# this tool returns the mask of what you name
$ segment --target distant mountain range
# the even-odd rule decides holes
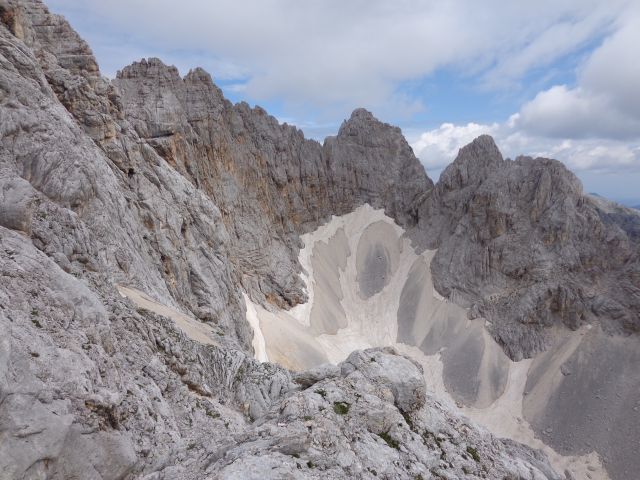
[[[589,195],[614,201],[615,202],[626,207],[640,210],[640,198],[633,198],[629,199],[627,198],[621,199],[617,199],[609,198],[594,192],[590,192]]]

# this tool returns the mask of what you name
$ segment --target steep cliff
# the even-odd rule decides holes
[[[434,422],[431,418],[441,407],[424,397],[424,381],[415,365],[390,353],[368,353],[398,366],[394,389],[404,388],[406,377],[418,382],[417,403],[398,403],[415,421],[404,420],[383,381],[353,365],[323,382],[322,389],[296,386],[287,370],[257,362],[239,349],[250,350],[251,332],[245,319],[242,287],[257,300],[290,305],[303,297],[295,281],[297,234],[332,214],[368,201],[387,208],[403,222],[415,195],[430,183],[398,130],[380,123],[364,111],[356,112],[339,136],[322,147],[291,127],[281,126],[261,110],[225,102],[206,74],[197,70],[181,80],[172,69],[153,60],[130,67],[113,84],[101,76],[90,50],[62,18],[51,14],[39,1],[0,1],[0,198],[0,426],[0,470],[2,478],[248,478],[274,463],[270,477],[348,478],[383,474],[406,477],[447,469],[517,474],[524,471],[555,478],[543,458],[521,447],[478,433],[448,413]],[[382,165],[371,175],[369,163],[391,162],[399,178],[390,177]],[[144,90],[145,81],[153,85],[148,96],[140,95],[137,103],[130,98],[132,88]],[[357,129],[373,129],[380,135],[371,143]],[[391,186],[405,180],[414,187],[400,193]],[[338,466],[331,460],[338,448],[344,454]],[[477,462],[466,455],[467,442],[478,456]],[[473,432],[462,445],[458,439],[464,430]],[[122,297],[121,292],[137,298],[139,306]],[[448,454],[453,466],[440,459]],[[376,408],[386,413],[371,417]]]
[[[579,180],[558,161],[541,158],[519,157],[512,161],[503,159],[491,136],[482,136],[460,150],[458,157],[442,174],[432,193],[426,196],[417,210],[418,223],[410,236],[423,248],[438,249],[432,264],[435,285],[439,292],[461,305],[471,308],[470,316],[484,316],[491,321],[491,333],[513,359],[531,357],[548,347],[548,326],[561,325],[574,330],[587,323],[600,323],[607,332],[629,334],[640,330],[640,244],[638,236],[639,216],[629,209],[608,207],[605,202],[584,195]]]
[[[166,66],[156,59],[135,64],[123,70],[113,83],[102,77],[90,49],[62,18],[50,14],[40,2],[6,2],[5,24],[34,51],[47,81],[60,101],[110,160],[109,165],[119,177],[126,175],[131,184],[146,176],[149,160],[155,153],[218,205],[231,240],[231,260],[243,274],[242,282],[252,295],[262,295],[277,304],[295,304],[303,298],[297,278],[295,256],[297,235],[335,213],[346,213],[365,201],[386,208],[403,222],[411,220],[405,214],[414,198],[431,183],[398,129],[380,123],[365,111],[357,111],[337,136],[324,147],[307,139],[295,128],[281,125],[260,108],[250,109],[247,104],[232,105],[226,101],[207,73],[197,68],[181,80],[175,68]],[[164,254],[170,271],[183,271],[182,265],[171,265],[176,255]],[[185,292],[170,291],[174,297],[185,298]],[[392,186],[399,183],[407,185],[407,189],[400,191]],[[189,229],[187,219],[181,230]]]
[[[638,329],[637,224],[634,217],[599,206],[581,194],[577,180],[556,161],[523,159],[504,162],[492,141],[484,136],[465,149],[435,187],[398,129],[378,121],[366,110],[356,110],[323,145],[305,138],[297,128],[280,124],[261,108],[227,102],[206,72],[196,68],[185,76],[154,58],[125,67],[112,82],[102,76],[91,50],[63,18],[52,14],[39,0],[0,0],[0,383],[0,474],[10,478],[363,478],[382,477],[558,478],[541,454],[509,441],[495,439],[426,394],[421,367],[391,350],[356,352],[340,366],[298,374],[252,359],[253,332],[246,319],[243,292],[258,305],[289,308],[306,300],[298,257],[300,237],[336,215],[348,214],[365,203],[380,209],[408,231],[415,245],[438,249],[432,268],[437,290],[493,322],[493,332],[511,356],[531,355],[545,347],[545,326],[560,322],[574,329],[584,321],[599,320],[613,332]]]
[[[324,146],[307,138],[295,127],[280,124],[259,107],[252,109],[244,102],[234,106],[224,98],[207,73],[198,69],[191,71],[183,80],[174,67],[166,67],[158,58],[134,64],[119,72],[114,84],[122,96],[124,114],[139,136],[173,167],[209,196],[220,209],[231,238],[231,260],[242,275],[242,284],[253,294],[263,294],[269,302],[282,306],[299,304],[304,298],[299,281],[297,261],[298,237],[332,215],[346,213],[366,202],[385,209],[402,224],[413,221],[409,213],[416,198],[432,185],[398,128],[380,123],[366,110],[357,110],[341,128],[337,137],[327,139]]]

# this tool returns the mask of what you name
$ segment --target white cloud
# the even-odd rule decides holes
[[[459,149],[470,142],[475,138],[482,134],[490,134],[494,135],[498,132],[500,128],[498,124],[488,125],[473,123],[457,126],[451,123],[445,123],[436,129],[425,132],[420,135],[418,139],[410,144],[413,149],[416,156],[420,158],[427,170],[434,170],[441,169],[450,163],[455,157]]]
[[[580,65],[575,86],[557,85],[539,93],[503,124],[446,124],[417,136],[411,145],[428,168],[435,171],[453,160],[458,149],[481,133],[492,133],[507,157],[524,153],[554,157],[581,171],[638,171],[640,132],[640,62],[636,59],[640,36],[639,0],[540,0],[524,2],[497,0],[422,0],[331,0],[315,1],[285,0],[181,0],[112,0],[105,2],[78,0],[47,0],[53,10],[69,12],[84,20],[86,30],[81,32],[97,50],[103,68],[109,74],[140,56],[158,56],[178,66],[183,73],[199,64],[231,85],[228,89],[256,102],[275,100],[286,107],[280,113],[296,119],[313,137],[321,137],[354,107],[365,106],[384,119],[405,119],[430,107],[400,87],[408,82],[420,81],[442,67],[476,77],[480,86],[497,89],[522,81],[533,70],[545,68],[602,37],[604,42]]]
[[[620,141],[612,140],[577,139],[551,139],[544,137],[529,136],[521,132],[511,133],[507,132],[507,136],[496,139],[508,157],[513,158],[521,154],[537,157],[553,158],[563,161],[572,171],[581,172],[587,171],[604,173],[621,172],[640,172],[640,147]]]
[[[637,57],[637,45],[640,45],[640,12],[629,11],[616,32],[604,41],[587,60],[578,75],[578,85],[573,89],[561,84],[539,93],[534,99],[524,105],[511,121],[513,126],[532,134],[560,138],[584,138],[625,139],[629,140],[640,139],[640,96],[637,92],[640,84],[640,64]]]
[[[580,75],[580,83],[587,89],[594,92],[607,94],[611,96],[612,103],[621,111],[630,115],[637,119],[640,118],[640,95],[638,95],[638,87],[640,83],[640,63],[638,59],[638,46],[640,46],[640,4],[637,4],[635,10],[629,11],[622,21],[620,28],[601,45],[590,57]]]
[[[570,89],[562,85],[553,87],[540,93],[531,101],[527,103],[521,108],[520,112],[512,117],[512,121],[515,126],[534,134],[560,138],[591,138],[589,137],[632,139],[640,136],[640,114],[636,117],[620,110],[615,104],[615,100],[609,93],[589,91],[582,87]]]
[[[616,140],[580,139],[560,139],[528,134],[509,122],[501,124],[491,124],[487,125],[471,123],[464,125],[443,124],[438,128],[422,133],[411,145],[415,153],[428,170],[436,173],[455,159],[459,149],[481,134],[491,134],[505,157],[514,158],[522,154],[537,157],[553,158],[562,161],[572,170],[578,172],[590,171],[603,173],[622,172],[640,172],[640,145]]]
[[[640,171],[640,148],[613,142],[603,142],[585,141],[583,142],[563,142],[555,146],[551,150],[547,156],[553,158],[563,159],[566,164],[572,169],[578,171],[593,171],[605,173],[631,171]]]
[[[542,29],[533,31],[525,29],[521,34],[530,36],[523,41],[511,43],[511,39],[506,39],[510,46],[509,54],[500,60],[497,65],[486,73],[484,80],[485,84],[499,86],[506,84],[519,79],[533,69],[548,66],[559,58],[572,52],[592,39],[596,34],[605,32],[612,27],[611,22],[621,10],[618,8],[625,2],[613,2],[608,5],[601,4],[595,5],[583,4],[586,10],[581,11],[569,2],[562,2],[555,7],[550,7],[549,11],[560,14],[557,21],[542,25]],[[516,3],[518,9],[522,4]],[[566,16],[562,15],[563,10]]]
[[[442,124],[439,128],[422,133],[412,145],[416,154],[428,169],[439,169],[453,160],[459,149],[481,133],[492,134],[505,156],[513,158],[521,154],[559,159],[575,172],[610,173],[640,173],[640,97],[637,93],[640,82],[640,67],[635,46],[640,44],[640,11],[629,9],[625,16],[620,18],[615,30],[581,65],[577,79],[577,86],[570,88],[565,85],[557,85],[539,93],[502,124],[483,125],[472,123],[465,125]],[[525,52],[521,61],[525,65],[531,53]],[[547,42],[542,39],[537,48],[544,50]],[[518,71],[517,61],[508,67]],[[550,36],[557,39],[559,33]]]
[[[181,0],[111,0],[107,2],[87,2],[83,0],[48,0],[54,10],[72,11],[86,18],[98,19],[114,31],[113,45],[121,45],[123,38],[137,44],[144,44],[150,53],[184,64],[184,52],[200,52],[202,58],[214,58],[216,62],[199,62],[212,67],[213,78],[238,76],[246,86],[245,94],[255,101],[278,99],[292,105],[302,104],[319,109],[338,109],[342,115],[358,105],[378,111],[383,108],[407,115],[421,107],[399,94],[399,84],[423,78],[441,67],[451,66],[479,76],[486,85],[517,80],[531,69],[550,64],[594,37],[610,31],[621,13],[633,0],[541,0],[534,2],[519,2],[460,0],[443,1],[332,0],[305,2],[297,0]],[[118,55],[101,61],[108,64],[107,74],[119,66],[122,56]]]

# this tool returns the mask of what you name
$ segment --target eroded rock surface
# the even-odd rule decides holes
[[[288,369],[252,359],[252,332],[246,320],[242,291],[259,304],[289,307],[305,300],[297,257],[301,236],[333,215],[345,214],[366,203],[383,210],[401,225],[413,230],[416,243],[440,246],[434,273],[439,291],[461,302],[477,302],[477,311],[494,319],[495,333],[513,356],[531,354],[544,347],[543,326],[558,319],[572,327],[589,318],[585,311],[610,320],[611,331],[637,329],[637,263],[631,242],[637,223],[601,208],[582,197],[577,183],[553,161],[519,159],[507,168],[486,137],[466,149],[435,188],[399,130],[358,109],[324,145],[305,139],[299,130],[279,123],[260,108],[226,101],[207,73],[197,68],[185,76],[154,58],[125,67],[112,82],[102,76],[91,50],[63,18],[52,14],[39,0],[0,0],[0,431],[0,473],[8,478],[96,479],[307,478],[558,478],[541,454],[508,441],[499,440],[452,413],[427,394],[418,365],[385,349],[357,352],[339,367],[297,374],[294,382]],[[170,319],[139,306],[118,292],[118,285],[141,291],[156,304],[206,325],[210,342],[195,342]],[[592,272],[584,265],[593,265],[593,296],[570,281],[549,287],[552,275]],[[459,262],[445,276],[443,264],[454,255],[447,245],[464,253],[474,275],[464,276]],[[491,191],[524,182],[522,196],[492,196]],[[374,273],[393,270],[393,252],[386,259],[370,259]],[[619,248],[605,261],[594,256],[604,246]],[[495,268],[493,239],[499,238],[501,260]],[[614,277],[624,275],[620,293],[611,293]],[[536,225],[534,249],[528,246],[531,225]],[[381,286],[377,283],[364,289],[371,295]]]
[[[212,198],[223,214],[223,220],[231,238],[231,260],[241,274],[241,281],[254,297],[281,306],[291,306],[305,299],[298,276],[297,254],[299,234],[314,228],[333,214],[347,213],[365,202],[384,208],[400,222],[410,224],[415,220],[408,214],[418,196],[432,185],[398,128],[379,122],[366,110],[356,110],[342,126],[337,136],[327,139],[324,145],[304,138],[302,132],[294,127],[280,124],[259,107],[251,108],[245,103],[234,105],[225,99],[206,72],[196,68],[182,79],[175,67],[168,67],[156,58],[135,63],[121,71],[113,83],[121,94],[124,115],[136,131],[164,160]]]
[[[499,440],[479,431],[464,419],[453,415],[425,393],[426,389],[421,367],[390,349],[371,349],[354,352],[340,367],[341,375],[330,374],[310,385],[309,376],[305,376],[304,390],[294,392],[255,424],[255,428],[239,444],[214,455],[212,469],[219,469],[219,479],[340,478],[470,478],[559,479],[542,455],[512,442]]]
[[[512,359],[530,357],[548,348],[548,327],[559,324],[574,330],[586,323],[600,322],[605,330],[614,333],[637,333],[640,326],[640,243],[638,239],[639,217],[630,209],[612,207],[583,194],[579,180],[558,161],[540,158],[519,157],[512,161],[503,159],[491,136],[481,136],[462,149],[456,159],[443,173],[432,193],[426,196],[418,211],[418,224],[411,236],[421,248],[438,249],[432,263],[435,286],[441,294],[472,310],[472,315],[485,317],[492,322],[491,332]]]

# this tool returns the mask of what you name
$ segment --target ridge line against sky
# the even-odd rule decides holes
[[[94,50],[103,73],[112,78],[117,70],[140,58],[154,56],[177,66],[182,74],[199,65],[209,72],[229,99],[258,104],[280,120],[300,127],[308,137],[320,139],[336,133],[340,124],[356,106],[367,108],[383,121],[399,126],[433,178],[454,158],[458,148],[484,132],[493,135],[506,158],[522,154],[558,158],[579,175],[586,189],[630,205],[640,204],[640,64],[635,53],[640,42],[640,2],[633,0],[544,0],[525,2],[454,0],[449,2],[405,0],[390,3],[383,0],[320,1],[278,0],[183,0],[179,6],[166,0],[112,0],[108,3],[91,0],[48,0],[51,11],[64,15]]]

